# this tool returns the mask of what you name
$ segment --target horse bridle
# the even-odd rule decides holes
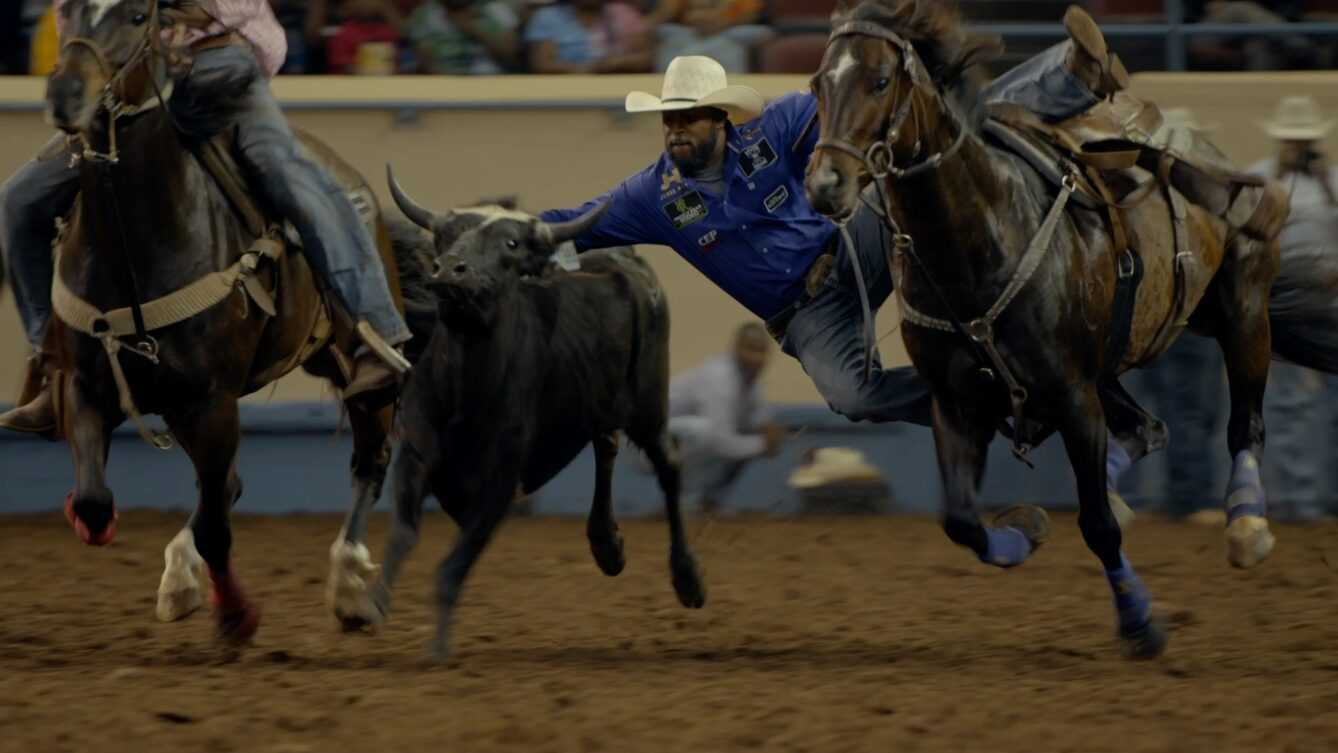
[[[156,78],[151,70],[148,74],[156,95],[136,105],[126,104],[123,88],[130,72],[147,57],[155,53],[161,34],[159,18],[159,3],[155,0],[151,4],[150,16],[145,23],[145,34],[129,57],[118,68],[113,66],[102,48],[90,38],[79,36],[71,37],[62,44],[62,51],[79,46],[90,52],[107,80],[100,97],[100,105],[108,114],[108,152],[98,152],[81,133],[78,137],[82,144],[82,149],[76,158],[96,163],[115,164],[119,162],[119,154],[117,146],[117,121],[164,105],[171,87],[170,82],[166,89],[159,86]]]
[[[899,34],[870,21],[852,20],[837,26],[829,36],[828,44],[843,36],[868,36],[883,40],[898,50],[902,59],[902,70],[910,81],[911,90],[892,114],[881,134],[862,150],[848,139],[838,137],[820,138],[813,151],[825,149],[839,151],[856,158],[875,181],[886,179],[900,180],[922,172],[935,169],[962,146],[968,130],[960,123],[955,123],[957,135],[948,148],[928,156],[904,169],[894,165],[893,146],[900,137],[903,126],[913,115],[914,93],[918,85],[930,83],[930,79],[910,42]],[[921,146],[918,133],[915,148],[917,156]]]

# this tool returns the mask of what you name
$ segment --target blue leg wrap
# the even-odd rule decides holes
[[[1001,527],[999,528],[986,528],[987,542],[986,552],[980,556],[982,562],[1000,567],[1007,568],[1022,564],[1032,552],[1032,545],[1023,532],[1014,527]]]
[[[1151,600],[1146,588],[1125,556],[1121,553],[1121,564],[1119,568],[1105,571],[1111,587],[1118,616],[1120,631],[1124,635],[1144,627],[1149,622]]]
[[[1225,503],[1227,510],[1228,524],[1243,516],[1253,516],[1266,517],[1266,496],[1262,483],[1258,461],[1250,451],[1243,450],[1235,456],[1232,476],[1229,484]]]

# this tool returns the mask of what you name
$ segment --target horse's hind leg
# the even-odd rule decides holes
[[[594,496],[587,523],[587,535],[593,556],[601,571],[610,576],[617,576],[625,568],[624,543],[612,514],[611,495],[611,481],[614,465],[618,452],[618,433],[612,432],[607,434],[597,435],[592,442],[595,458],[596,471]]]
[[[1020,565],[1049,535],[1049,522],[1045,512],[1033,506],[1016,506],[1002,512],[990,528],[981,523],[977,510],[978,490],[984,471],[989,441],[994,433],[993,424],[987,420],[973,419],[971,411],[960,405],[947,405],[935,398],[933,414],[933,428],[943,488],[943,525],[945,532],[952,541],[973,551],[982,562],[1005,568]]]
[[[190,525],[195,544],[208,569],[212,585],[215,614],[221,638],[235,642],[245,641],[255,633],[259,624],[259,610],[246,598],[232,569],[230,558],[231,543],[230,510],[242,490],[236,467],[240,430],[237,402],[233,397],[224,397],[199,411],[169,417],[169,425],[181,445],[190,457],[196,469],[199,491],[199,503]]]
[[[1082,535],[1089,548],[1101,561],[1112,590],[1118,617],[1118,631],[1128,655],[1133,658],[1149,658],[1159,655],[1165,649],[1166,639],[1164,631],[1151,617],[1151,601],[1146,588],[1121,550],[1122,534],[1107,500],[1106,475],[1107,432],[1103,410],[1095,389],[1090,388],[1077,393],[1072,407],[1060,430],[1076,478],[1079,500],[1079,524]]]
[[[327,602],[344,630],[354,630],[365,626],[365,604],[369,585],[377,573],[365,543],[368,514],[380,497],[391,455],[387,438],[394,411],[389,407],[374,411],[361,406],[355,401],[346,402],[354,436],[354,451],[351,464],[352,468],[354,498],[342,529],[330,548],[331,569],[326,591]]]
[[[1268,312],[1271,283],[1277,267],[1276,249],[1239,235],[1228,250],[1228,266],[1216,278],[1222,310],[1218,313],[1216,335],[1225,357],[1230,395],[1231,409],[1228,427],[1228,446],[1233,459],[1233,470],[1226,497],[1228,560],[1236,567],[1247,568],[1258,564],[1271,553],[1274,543],[1266,518],[1266,499],[1260,473],[1259,462],[1265,441],[1263,402],[1271,356],[1271,339]]]

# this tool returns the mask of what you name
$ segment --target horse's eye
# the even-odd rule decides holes
[[[517,240],[513,239],[509,239],[505,242],[508,249],[514,249],[518,248],[519,244]]]
[[[141,13],[135,15],[132,19],[132,23],[135,25],[142,25],[147,22],[148,18],[146,14]]]
[[[886,90],[890,84],[890,79],[884,77],[877,80],[875,84],[875,91],[880,93]]]

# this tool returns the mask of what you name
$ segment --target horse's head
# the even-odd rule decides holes
[[[926,146],[945,125],[940,123],[941,86],[955,84],[964,69],[998,49],[997,39],[969,36],[959,29],[956,15],[946,5],[928,0],[867,0],[853,10],[840,6],[833,15],[833,29],[822,64],[811,80],[811,89],[818,101],[819,142],[807,169],[805,184],[807,196],[814,209],[839,221],[851,216],[857,206],[860,190],[872,179],[884,177],[925,156]]]
[[[526,213],[496,205],[465,208],[436,213],[424,208],[407,195],[388,169],[389,187],[395,203],[412,222],[432,233],[435,251],[431,284],[441,301],[444,314],[484,324],[491,322],[500,294],[524,277],[536,277],[543,273],[553,253],[559,245],[584,233],[602,217],[609,205],[605,203],[582,216],[563,223],[548,223]]]
[[[62,48],[58,64],[47,85],[48,115],[53,125],[71,134],[88,134],[98,113],[144,102],[152,95],[153,55],[159,44],[158,0],[71,0],[62,10],[65,15]]]

